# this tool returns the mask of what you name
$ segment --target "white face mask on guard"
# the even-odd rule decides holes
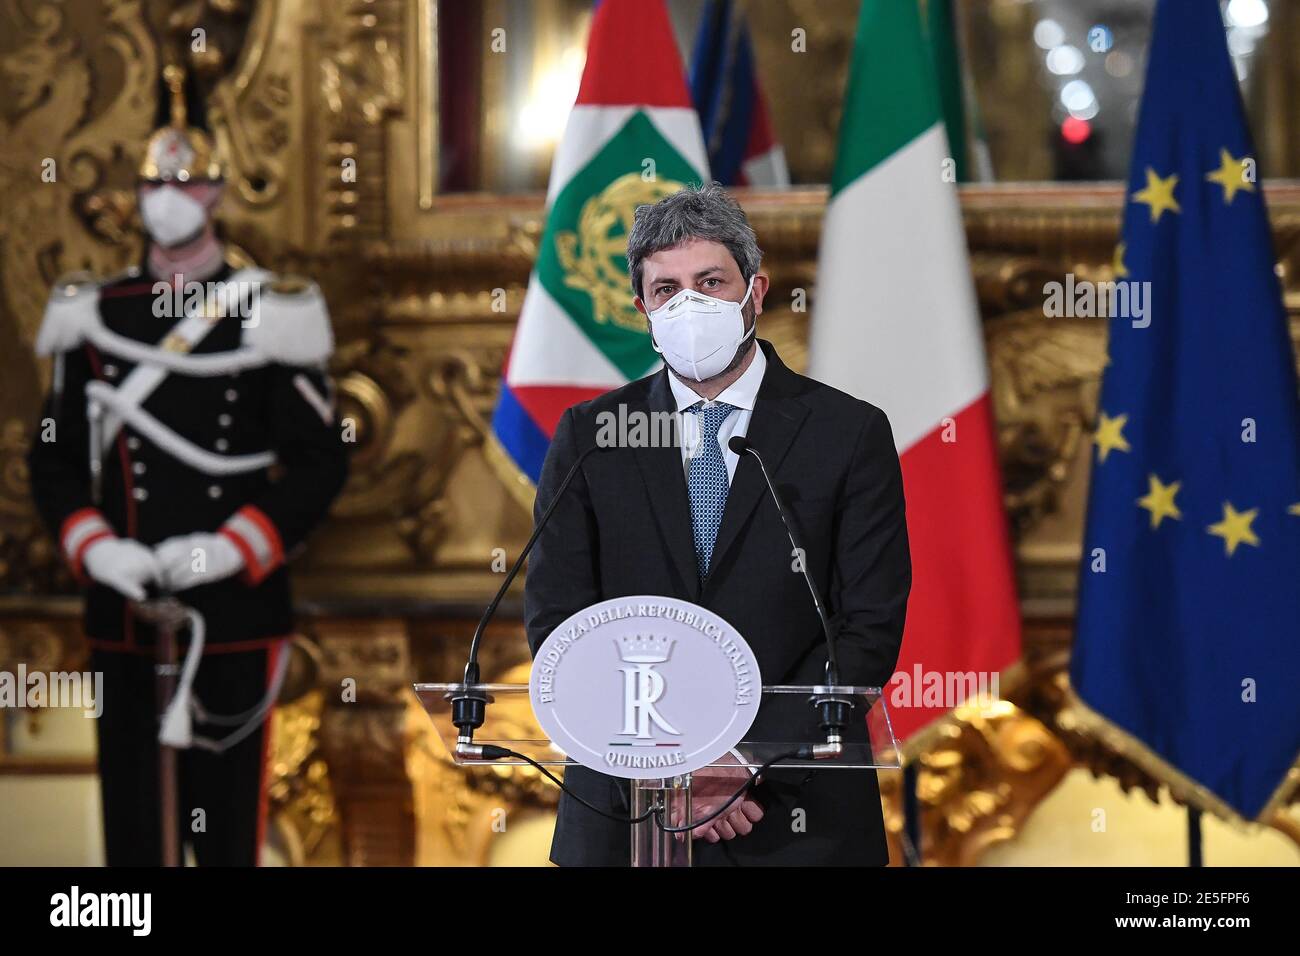
[[[144,227],[152,239],[165,249],[196,238],[207,224],[207,211],[203,205],[180,189],[170,185],[164,185],[147,193],[140,201],[140,211]]]
[[[729,366],[740,348],[756,332],[756,323],[747,333],[742,312],[752,293],[753,277],[750,278],[745,297],[739,302],[715,298],[690,289],[682,289],[661,307],[649,313],[653,347],[664,356],[664,361],[680,376],[694,381],[704,381],[721,373]]]

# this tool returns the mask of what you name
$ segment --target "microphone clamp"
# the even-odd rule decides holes
[[[837,748],[835,754],[842,752],[842,737],[853,709],[854,704],[850,697],[831,693],[826,688],[820,688],[808,701],[818,713],[819,725],[826,735],[826,746]]]
[[[485,721],[487,704],[490,699],[486,693],[475,688],[479,681],[479,667],[476,661],[472,661],[467,664],[462,688],[451,696],[452,723],[459,729],[457,748],[459,754],[463,745],[469,746],[472,742],[474,731],[481,727]]]

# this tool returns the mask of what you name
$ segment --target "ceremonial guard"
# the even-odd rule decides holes
[[[107,860],[110,865],[159,865],[165,840],[160,824],[159,713],[155,698],[155,647],[160,630],[141,612],[157,594],[172,595],[188,609],[188,625],[177,633],[184,663],[162,727],[162,740],[176,749],[177,830],[199,865],[256,865],[266,825],[265,771],[269,741],[269,716],[288,658],[287,639],[293,627],[286,559],[323,517],[346,478],[346,452],[325,367],[334,345],[325,303],[316,285],[230,264],[212,218],[224,187],[224,172],[212,141],[187,110],[182,71],[167,67],[168,121],[151,135],[140,172],[137,198],[149,241],[143,266],[104,282],[73,276],[56,284],[37,339],[37,352],[54,358],[52,385],[28,460],[35,501],[76,578],[85,585],[85,624],[95,671],[102,672],[104,705],[97,727]]]

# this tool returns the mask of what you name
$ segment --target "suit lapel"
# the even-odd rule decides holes
[[[690,601],[698,598],[699,584],[689,506],[689,497],[680,447],[672,445],[665,447],[636,447],[632,450],[645,482],[655,515],[665,539],[670,554],[688,588]],[[647,398],[647,410],[651,412],[676,412],[676,407],[667,378],[667,370],[661,370],[651,383]]]
[[[768,363],[751,418],[746,437],[763,459],[774,482],[779,468],[808,411],[807,407],[795,397],[792,385],[796,377],[780,360],[770,345],[761,341]],[[739,462],[729,491],[711,561],[712,567],[717,567],[749,519],[756,505],[768,492],[758,463],[747,453]]]
[[[752,445],[761,455],[774,481],[778,467],[798,431],[799,425],[808,411],[801,406],[787,407],[793,403],[762,399],[761,395],[755,406],[747,436]],[[762,473],[756,461],[749,460],[752,456],[747,455],[739,462],[726,502],[711,561],[712,566],[717,567],[734,542],[760,500],[768,494]]]

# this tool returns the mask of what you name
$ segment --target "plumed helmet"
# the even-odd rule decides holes
[[[164,92],[160,100],[160,112],[166,111],[158,128],[150,135],[138,174],[142,180],[185,183],[190,182],[218,181],[224,178],[224,166],[211,136],[201,128],[201,102],[195,96],[187,103],[187,86],[192,90],[192,84],[187,84],[186,72],[179,65],[169,64],[163,70]]]

